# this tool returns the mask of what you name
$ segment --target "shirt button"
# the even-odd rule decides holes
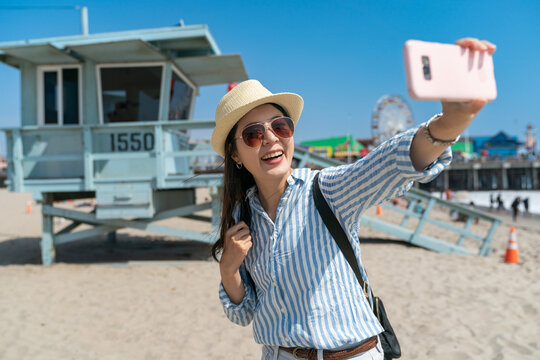
[[[281,311],[284,315],[286,313],[286,309],[283,307],[281,307]]]
[[[277,286],[277,282],[276,281],[272,281],[272,285]]]

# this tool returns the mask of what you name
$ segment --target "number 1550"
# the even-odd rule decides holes
[[[110,134],[111,149],[113,152],[136,151],[149,151],[153,150],[154,146],[154,133],[141,133],[133,132],[131,133],[120,133]]]

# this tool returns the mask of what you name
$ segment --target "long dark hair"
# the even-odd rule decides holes
[[[248,189],[255,185],[255,181],[251,173],[243,166],[239,170],[235,162],[232,157],[237,151],[235,136],[238,123],[236,123],[227,136],[225,143],[224,172],[224,176],[221,218],[219,239],[212,245],[211,253],[214,259],[219,262],[218,255],[223,249],[226,231],[236,223],[233,217],[233,211],[238,203],[241,209],[242,219],[249,227],[250,213],[250,207],[246,195]],[[289,116],[286,110],[281,106],[274,103],[269,103],[280,111],[283,116]]]

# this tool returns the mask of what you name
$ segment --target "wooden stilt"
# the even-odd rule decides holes
[[[45,265],[52,265],[55,261],[54,235],[53,222],[54,216],[47,214],[43,211],[42,218],[42,237],[40,245],[41,246],[42,264]],[[52,205],[52,195],[47,193],[43,194],[43,205]]]

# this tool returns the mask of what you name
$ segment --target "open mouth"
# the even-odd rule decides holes
[[[278,159],[282,157],[283,155],[283,151],[277,151],[267,154],[261,158],[264,161],[270,161]]]

